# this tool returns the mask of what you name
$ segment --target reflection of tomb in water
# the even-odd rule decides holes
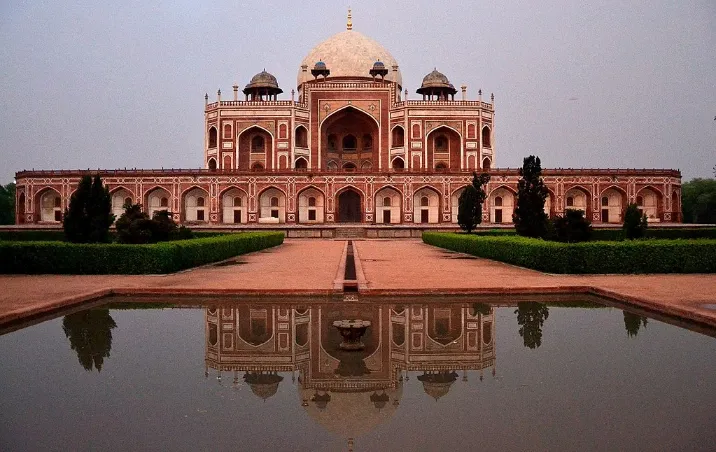
[[[461,373],[463,382],[467,380],[468,371],[481,371],[495,365],[494,334],[494,312],[491,308],[479,312],[469,305],[457,304],[450,305],[422,304],[405,305],[351,304],[326,304],[298,307],[285,304],[253,303],[249,306],[228,306],[206,309],[206,366],[217,371],[220,380],[221,372],[234,372],[234,383],[238,385],[238,374],[242,372],[253,393],[266,400],[276,393],[283,378],[277,372],[291,372],[297,376],[299,401],[311,417],[330,431],[344,438],[353,438],[369,431],[391,416],[399,406],[407,371],[422,372],[418,377],[427,395],[437,400],[446,395]],[[361,340],[365,346],[362,350],[341,350],[342,337],[332,322],[344,319],[366,319],[372,323]]]

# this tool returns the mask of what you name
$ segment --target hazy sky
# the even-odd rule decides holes
[[[574,1],[352,1],[354,29],[382,43],[398,61],[412,100],[423,76],[436,67],[448,76],[455,86],[468,85],[468,99],[476,99],[478,87],[496,94],[495,166],[519,166],[524,155],[539,154],[545,167],[616,167],[679,168],[685,179],[712,176],[716,152],[716,1]],[[242,87],[263,68],[275,75],[288,100],[302,58],[320,41],[345,29],[346,5],[334,0],[291,2],[113,0],[43,1],[3,0],[0,7],[0,183],[10,182],[16,170],[29,169],[202,167],[204,92],[214,101],[218,87],[230,99],[234,81]]]

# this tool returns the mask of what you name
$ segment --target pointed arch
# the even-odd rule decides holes
[[[150,218],[153,217],[154,213],[162,210],[166,210],[171,212],[172,200],[171,192],[161,185],[156,185],[144,191],[143,199],[145,200],[144,205],[144,209]]]
[[[297,194],[298,204],[298,219],[299,223],[324,223],[325,193],[315,185],[310,185],[300,189]]]
[[[374,201],[376,216],[376,223],[381,224],[397,224],[402,222],[402,205],[403,193],[393,185],[389,184],[376,191],[374,195]]]
[[[129,200],[130,205],[131,204],[135,203],[136,196],[135,196],[134,192],[122,185],[120,185],[109,191],[111,199],[112,212],[115,216],[115,221],[119,219],[123,214],[125,210],[125,206]]]
[[[209,206],[210,202],[208,190],[198,185],[194,185],[184,190],[180,195],[182,210],[182,216],[184,221],[191,222],[208,222],[209,218]]]
[[[424,149],[426,160],[424,166],[425,168],[436,169],[439,163],[444,163],[446,167],[445,169],[460,170],[463,164],[462,157],[464,153],[463,144],[463,137],[461,132],[449,125],[443,124],[429,131],[425,136]],[[433,137],[440,133],[444,134],[446,139],[446,149],[437,149]],[[435,156],[436,153],[441,155],[438,157]]]
[[[391,148],[397,148],[405,146],[405,130],[403,126],[399,124],[396,125],[391,128]]]
[[[482,127],[481,134],[482,144],[483,148],[491,148],[491,130],[490,126],[486,125]]]
[[[600,218],[602,223],[622,223],[624,211],[628,202],[627,192],[617,185],[610,185],[602,190],[599,196],[601,213]]]
[[[41,222],[52,223],[58,223],[62,221],[62,215],[63,211],[62,206],[62,198],[60,192],[56,189],[52,187],[45,187],[35,193],[35,202],[34,202],[37,219]]]
[[[336,202],[335,210],[336,214],[336,221],[342,223],[354,223],[363,221],[364,204],[366,199],[365,192],[354,185],[347,185],[337,190],[334,198]]]
[[[440,223],[441,201],[442,196],[439,191],[429,185],[425,185],[414,191],[413,200],[414,223]]]
[[[237,136],[237,141],[235,161],[234,167],[241,170],[252,170],[257,163],[261,164],[262,168],[255,171],[270,169],[276,164],[275,147],[276,137],[270,130],[258,124],[254,124],[239,132]],[[252,152],[252,144],[253,138],[252,133],[264,133],[268,135],[269,140],[264,139],[264,147],[262,153]],[[264,155],[261,159],[255,158],[259,155]]]
[[[222,212],[222,222],[224,223],[235,224],[246,223],[247,219],[248,202],[248,195],[245,190],[232,184],[231,186],[227,187],[219,193],[219,199],[221,200]]]
[[[302,148],[308,148],[308,130],[303,124],[299,124],[295,129],[294,134],[294,143],[295,147]]]
[[[569,209],[584,211],[586,218],[591,221],[591,215],[592,209],[591,205],[592,201],[592,195],[588,189],[581,185],[573,185],[566,188],[564,192],[564,206],[563,210],[565,211]]]
[[[515,205],[516,203],[516,191],[507,185],[500,185],[491,191],[487,199],[490,213],[490,223],[511,223]]]
[[[218,138],[218,134],[217,127],[213,125],[209,127],[208,133],[208,137],[207,141],[208,143],[208,148],[212,149],[217,147]]]
[[[259,203],[259,222],[270,223],[286,223],[286,202],[287,198],[284,190],[272,185],[262,190],[258,195]]]
[[[649,222],[659,222],[663,216],[664,195],[662,191],[652,185],[646,185],[637,190],[636,195],[637,198],[642,197],[643,204],[640,208],[642,212],[646,215]]]

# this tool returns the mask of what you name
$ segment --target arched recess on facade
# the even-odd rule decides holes
[[[600,207],[600,219],[602,223],[620,223],[623,221],[623,217],[627,204],[627,193],[615,184],[602,190],[599,197]]]
[[[217,127],[212,125],[209,129],[208,132],[208,148],[212,149],[217,147],[218,137]]]
[[[259,223],[286,223],[286,196],[283,191],[275,187],[271,186],[263,190],[259,196]]]
[[[425,186],[414,192],[413,201],[414,223],[440,223],[440,213],[441,195],[437,190],[429,186]]]
[[[396,171],[401,171],[405,169],[405,163],[404,159],[400,156],[397,156],[392,159],[391,164],[391,168]]]
[[[159,186],[156,186],[146,191],[144,196],[145,202],[144,201],[145,210],[149,217],[153,217],[154,213],[162,210],[171,211],[172,199],[170,192],[164,188]]]
[[[348,163],[354,164],[355,168],[361,167],[366,161],[370,161],[373,166],[377,165],[380,144],[379,129],[379,123],[370,115],[352,106],[346,106],[331,113],[323,120],[320,126],[320,148],[321,164],[328,168],[328,161],[334,161],[339,168],[345,168]]]
[[[26,213],[26,197],[24,192],[19,192],[17,199],[17,206],[16,213],[17,211],[16,222],[19,224],[24,224],[26,221],[25,215]]]
[[[660,190],[650,185],[648,185],[638,190],[636,194],[636,203],[639,209],[646,215],[649,222],[659,222],[663,216],[663,195]]]
[[[303,125],[298,125],[295,130],[294,137],[294,143],[295,147],[300,148],[308,148],[308,132],[307,128]]]
[[[432,130],[426,135],[427,159],[426,168],[440,170],[460,170],[461,165],[462,143],[462,136],[458,131],[449,126],[444,125]]]
[[[464,190],[465,190],[466,186],[463,186],[453,191],[451,195],[451,219],[452,223],[457,223],[458,221],[459,202],[459,198]]]
[[[274,157],[274,148],[275,150],[274,135],[270,131],[258,125],[253,125],[239,133],[237,140],[237,148],[235,162],[235,167],[244,171],[250,170],[259,171],[266,169],[271,169],[275,166]],[[260,168],[256,165],[260,165]]]
[[[274,335],[274,321],[273,310],[261,307],[241,306],[237,308],[238,337],[247,344],[257,347],[270,341]]]
[[[125,206],[128,204],[134,204],[135,195],[132,191],[123,186],[120,186],[115,188],[110,191],[112,212],[115,216],[115,221],[119,219],[123,214],[125,210]]]
[[[184,221],[189,222],[208,222],[210,206],[209,194],[207,190],[198,186],[193,186],[182,193],[182,216]]]
[[[295,159],[294,167],[295,169],[300,170],[307,170],[308,168],[308,161],[303,157],[299,157]]]
[[[401,125],[395,125],[391,131],[391,148],[399,148],[405,146],[405,128]]]
[[[402,193],[397,189],[392,186],[386,186],[376,192],[374,202],[376,215],[375,222],[379,224],[394,224],[401,223],[402,215]]]
[[[488,157],[484,157],[482,161],[482,169],[485,171],[490,171],[492,166],[491,159]]]
[[[349,223],[362,222],[365,209],[365,193],[357,187],[351,185],[343,187],[336,192],[335,196],[336,204],[335,208],[336,216],[336,221],[342,223]]]
[[[682,221],[681,197],[679,190],[673,190],[671,198],[671,221],[676,222]]]
[[[51,187],[45,187],[35,195],[36,216],[40,222],[51,223],[58,223],[62,221],[63,210],[62,207],[62,199],[59,191]]]
[[[224,190],[220,195],[222,210],[222,222],[229,224],[239,224],[247,222],[248,200],[247,193],[242,189],[235,186],[231,186]]]
[[[555,203],[557,198],[553,191],[549,188],[546,189],[548,193],[546,199],[545,197],[544,209],[543,209],[548,218],[553,218],[555,214],[555,210],[556,205]]]
[[[579,185],[569,187],[565,190],[564,201],[564,211],[569,209],[578,210],[582,210],[585,214],[585,218],[592,222],[591,213],[592,212],[591,205],[591,201],[592,197],[590,192],[584,187]]]
[[[428,323],[427,334],[429,339],[442,346],[447,346],[458,340],[463,333],[462,308],[454,307],[429,307],[427,314]]]
[[[310,186],[301,190],[298,194],[298,219],[299,223],[324,223],[325,194],[321,190],[314,186]]]
[[[488,197],[488,201],[490,213],[490,222],[499,224],[502,223],[512,223],[512,216],[514,212],[515,200],[516,192],[510,186],[502,185],[492,190]]]
[[[207,165],[207,168],[212,171],[216,170],[217,168],[217,164],[216,159],[212,158],[209,158]]]
[[[481,131],[482,145],[485,148],[491,148],[491,131],[490,127],[486,125],[485,127],[484,125]]]

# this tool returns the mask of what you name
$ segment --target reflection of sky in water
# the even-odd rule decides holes
[[[706,304],[702,306],[707,309],[716,310],[716,304]]]
[[[314,372],[310,378],[299,370],[278,372],[264,380],[273,386],[267,399],[257,396],[244,372],[223,371],[221,381],[215,368],[205,377],[208,329],[204,309],[110,310],[116,328],[112,329],[111,350],[100,371],[85,371],[63,330],[61,317],[0,337],[0,385],[0,443],[2,450],[220,450],[338,450],[347,446],[347,439],[329,432],[324,423],[341,421],[334,407],[362,408],[352,416],[374,427],[355,439],[355,450],[513,450],[634,450],[701,449],[716,441],[714,406],[716,402],[716,343],[713,338],[651,320],[633,336],[625,330],[627,319],[619,309],[549,308],[539,347],[525,348],[513,306],[495,309],[495,377],[491,366],[484,369],[482,382],[479,370],[446,372],[426,379],[424,371],[400,371],[396,388],[354,394],[315,390],[306,391],[300,386],[320,380]],[[448,338],[446,305],[435,305],[435,335]],[[430,364],[442,360],[438,351],[426,358]],[[381,378],[374,372],[358,378]],[[312,328],[309,343],[315,336],[317,328]]]

